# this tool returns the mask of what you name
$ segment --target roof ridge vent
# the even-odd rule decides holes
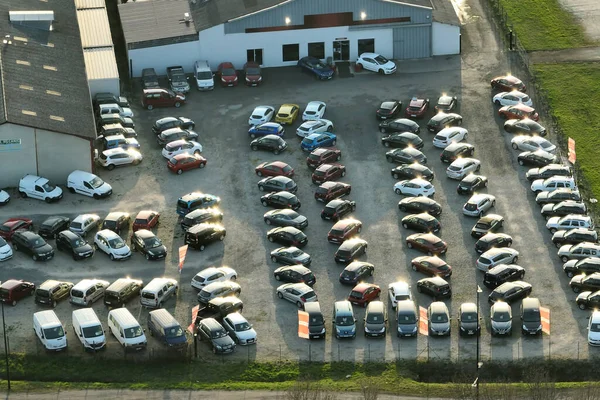
[[[9,18],[12,23],[23,25],[45,30],[52,31],[52,24],[54,20],[54,11],[50,10],[37,10],[33,11],[9,11]]]

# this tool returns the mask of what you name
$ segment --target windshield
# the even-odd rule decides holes
[[[83,336],[86,338],[92,338],[102,336],[104,332],[101,325],[97,325],[95,326],[94,326],[82,328]]]
[[[181,327],[177,326],[178,327],[173,327],[165,329],[165,336],[168,338],[174,338],[179,337],[184,335],[183,331]]]
[[[44,329],[44,335],[46,339],[55,339],[60,338],[65,336],[62,326],[58,326],[56,327]]]
[[[409,313],[411,314],[399,314],[398,317],[398,323],[401,324],[408,324],[415,323],[416,321],[416,315],[413,313]]]
[[[42,186],[46,193],[47,192],[52,192],[56,187],[48,182]]]
[[[600,332],[600,323],[592,323],[590,326],[590,331],[595,332]]]
[[[292,171],[294,169],[291,166],[287,165],[284,167],[283,167],[282,171],[285,173]]]
[[[125,246],[125,242],[119,237],[120,238],[116,238],[109,240],[109,247],[113,249],[119,249],[124,247]]]
[[[488,224],[484,223],[477,223],[475,227],[478,229],[488,229]]]
[[[510,314],[507,312],[495,312],[492,316],[492,320],[496,322],[506,322],[510,320]]]
[[[356,272],[354,271],[348,271],[346,270],[341,273],[342,277],[354,278],[352,277],[356,276]]]
[[[232,68],[224,68],[222,71],[222,75],[225,76],[235,76],[236,74],[235,70]]]
[[[246,331],[251,329],[252,328],[248,322],[244,322],[235,325],[235,331],[238,332]]]
[[[523,313],[523,318],[522,316],[523,321],[532,322],[539,322],[540,320],[540,314],[539,310],[524,310]]]
[[[431,317],[431,322],[438,323],[444,323],[448,322],[448,318],[447,314],[443,313],[439,314],[433,314]]]
[[[260,68],[247,68],[246,70],[246,74],[249,75],[260,75]]]
[[[465,210],[469,211],[473,211],[477,210],[477,204],[471,203],[467,203],[465,206]]]
[[[291,254],[292,257],[299,257],[304,253],[300,250],[295,250],[297,251],[293,251]]]
[[[89,182],[92,187],[94,188],[98,188],[104,184],[104,181],[98,177],[94,177],[92,180],[92,181]]]
[[[143,331],[140,325],[136,327],[133,327],[124,329],[125,338],[133,338],[138,337],[143,335]]]
[[[71,241],[72,246],[75,248],[83,246],[87,244],[87,243],[84,239],[80,238],[76,238]]]
[[[227,332],[223,329],[219,329],[211,332],[211,337],[214,339],[222,338],[227,336]]]
[[[149,238],[144,241],[145,245],[149,248],[154,248],[162,246],[162,242],[158,238],[154,237],[150,238]]]
[[[372,323],[370,324],[378,323],[382,323],[383,321],[383,316],[380,314],[375,313],[371,313],[367,315],[366,319],[366,323]]]
[[[350,297],[357,298],[362,298],[362,293],[357,291],[353,291],[350,293]]]
[[[466,322],[472,322],[477,320],[477,313],[473,312],[469,312],[467,313],[463,313],[461,316],[461,321]]]
[[[49,292],[47,290],[43,289],[37,289],[36,291],[36,295],[37,297],[48,298],[49,296]]]
[[[75,298],[79,298],[84,297],[83,291],[77,289],[73,289],[72,291],[71,289],[71,296]]]
[[[76,229],[81,229],[82,225],[82,223],[78,222],[72,222],[70,225],[71,228]]]
[[[197,75],[197,79],[200,80],[208,80],[213,78],[212,73],[209,71],[204,71],[202,72],[198,72]]]
[[[376,62],[381,65],[386,63],[390,61],[384,57],[380,55],[378,55],[375,59]]]
[[[348,316],[337,316],[335,322],[336,325],[339,326],[350,326],[354,325],[354,319]]]
[[[31,243],[33,248],[36,248],[44,246],[46,243],[43,239],[39,238],[37,238],[31,241]]]
[[[326,175],[325,171],[317,170],[315,170],[314,173],[315,176],[324,176]]]
[[[541,145],[540,146],[544,149],[550,148],[555,146],[552,143],[548,142],[543,142],[539,144]]]
[[[341,236],[345,233],[344,232],[343,230],[336,229],[332,229],[330,232],[331,235],[334,236]],[[328,213],[332,213],[331,210],[333,209],[325,209],[328,210]]]

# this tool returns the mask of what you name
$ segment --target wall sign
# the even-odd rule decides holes
[[[0,152],[17,151],[21,150],[21,139],[0,139]]]

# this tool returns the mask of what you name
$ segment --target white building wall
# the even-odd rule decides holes
[[[64,185],[69,174],[74,170],[80,170],[92,172],[93,161],[92,148],[90,140],[68,135],[44,130],[36,129],[37,153],[37,166],[38,174],[51,180],[56,184]]]
[[[454,25],[444,24],[437,22],[433,22],[432,27],[432,56],[446,55],[460,54],[460,27]]]
[[[154,68],[158,75],[166,75],[166,68],[170,66],[181,65],[187,73],[193,72],[193,65],[195,61],[199,59],[199,46],[196,40],[191,42],[176,43],[170,45],[128,50],[128,55],[130,62],[129,67],[133,77],[141,77],[141,71],[145,68]],[[217,48],[221,47],[217,44]]]
[[[282,51],[282,44],[299,44],[300,58],[308,55],[308,42],[325,42],[325,57],[333,57],[333,41],[338,38],[345,38],[350,41],[350,60],[356,60],[358,56],[358,39],[375,39],[375,51],[391,59],[393,55],[393,40],[391,28],[379,29],[360,29],[350,30],[346,27],[338,27],[269,32],[230,34],[224,35],[224,25],[218,25],[199,33],[199,58],[208,60],[212,70],[216,70],[219,64],[224,61],[231,61],[237,69],[241,69],[247,60],[247,49],[263,49],[263,66],[268,67],[291,66],[296,65],[298,61],[283,62]]]
[[[116,95],[120,95],[120,82],[118,76],[117,78],[107,79],[88,79],[88,85],[90,90],[90,94],[92,98],[98,93],[105,92],[112,93]]]
[[[11,187],[17,187],[20,179],[27,174],[37,174],[36,152],[35,137],[34,129],[9,123],[0,124],[0,188]],[[21,144],[4,144],[8,139],[12,141],[20,139]]]

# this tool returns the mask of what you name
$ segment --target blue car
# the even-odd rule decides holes
[[[326,147],[335,146],[336,142],[336,135],[328,132],[318,133],[311,134],[302,140],[301,145],[302,150],[307,151],[312,151],[318,148],[322,147]]]
[[[281,137],[284,135],[284,130],[283,126],[278,123],[272,122],[268,122],[255,126],[251,127],[248,131],[249,136],[253,139],[257,137],[269,135],[275,135]]]
[[[304,57],[299,60],[297,65],[302,68],[303,72],[308,72],[314,75],[318,79],[323,80],[327,80],[332,79],[334,72],[332,68],[324,63],[320,60],[314,57]]]

